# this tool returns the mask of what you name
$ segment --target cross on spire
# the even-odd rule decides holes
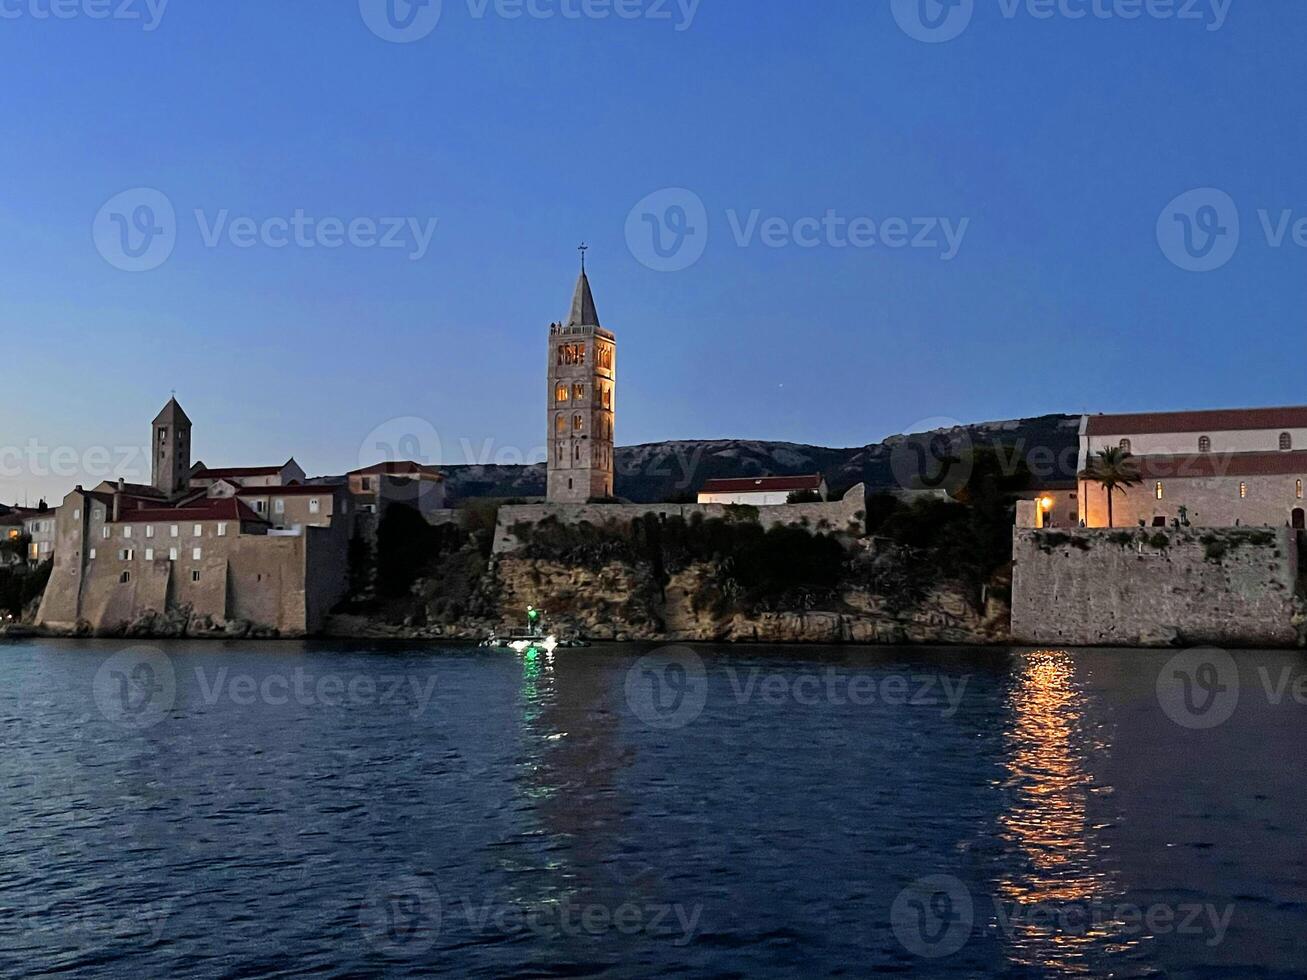
[[[583,241],[578,248],[581,258],[581,269],[584,274],[585,268],[586,253],[589,249],[589,246]]]

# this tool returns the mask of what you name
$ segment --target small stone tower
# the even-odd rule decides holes
[[[191,464],[190,450],[191,422],[173,396],[153,422],[152,455],[152,485],[170,498],[177,496],[189,488],[189,479]]]
[[[616,353],[615,335],[601,328],[585,267],[583,248],[581,273],[576,286],[570,316],[565,324],[551,324],[548,363],[548,501],[560,503],[583,503],[592,498],[613,496]]]

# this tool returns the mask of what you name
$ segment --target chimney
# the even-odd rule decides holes
[[[115,523],[121,520],[121,512],[122,498],[125,487],[125,480],[120,477],[117,488],[113,496],[112,519]]]

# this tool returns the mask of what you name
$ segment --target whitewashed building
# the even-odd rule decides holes
[[[828,494],[827,486],[823,476],[817,475],[715,479],[707,481],[698,494],[698,504],[739,504],[757,506],[770,506],[786,504],[792,493],[805,491],[816,492],[822,501],[826,501]]]

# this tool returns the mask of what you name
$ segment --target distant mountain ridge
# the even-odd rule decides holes
[[[663,442],[616,448],[615,494],[638,503],[661,502],[696,493],[703,483],[712,478],[823,473],[832,494],[840,494],[861,481],[873,492],[899,485],[892,459],[903,443],[943,441],[957,454],[969,447],[1000,449],[1005,459],[1025,461],[1039,476],[1040,487],[1073,486],[1080,415],[1047,415],[1034,418],[980,423],[920,433],[901,434],[861,447],[838,449],[791,443],[750,440],[691,440]],[[528,465],[444,465],[449,500],[485,497],[515,498],[545,496],[545,464]]]

